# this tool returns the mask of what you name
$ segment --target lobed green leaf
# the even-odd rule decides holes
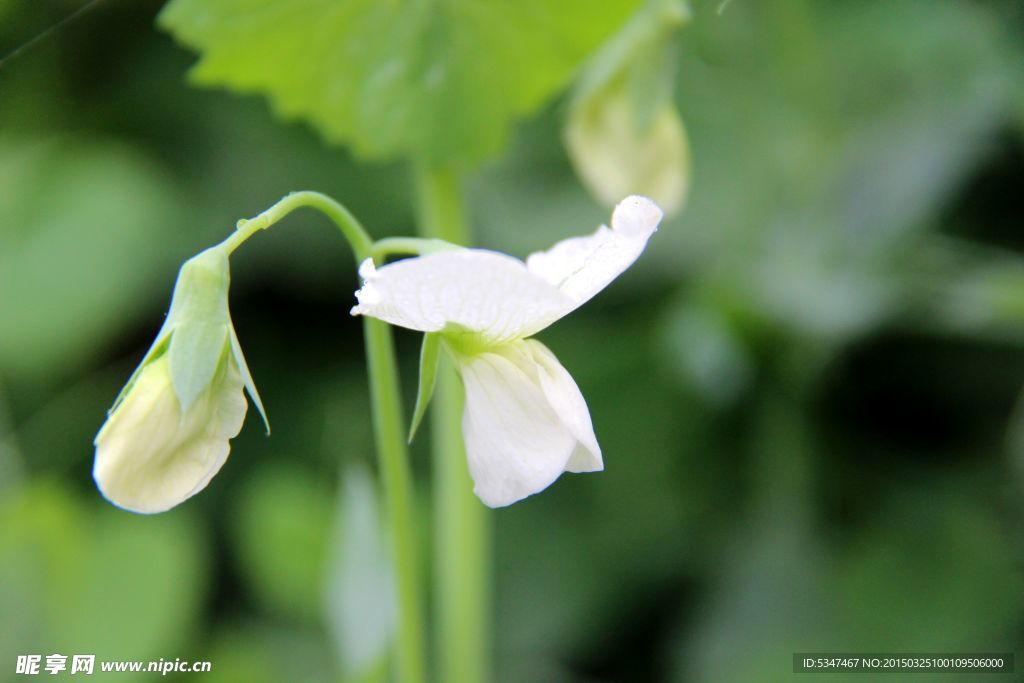
[[[596,3],[579,0],[453,0],[426,2],[419,0],[270,0],[172,0],[160,15],[158,24],[202,55],[190,75],[197,84],[266,95],[280,116],[308,121],[330,142],[349,145],[359,157],[377,160],[409,155],[437,163],[472,163],[501,150],[513,120],[533,113],[565,85],[583,59],[633,11],[638,0],[612,0]]]

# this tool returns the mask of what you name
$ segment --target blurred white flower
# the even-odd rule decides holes
[[[168,316],[154,343],[126,385],[96,437],[93,476],[102,494],[113,504],[133,512],[146,513],[164,512],[202,490],[225,462],[230,450],[229,440],[239,433],[247,410],[243,389],[247,390],[266,421],[263,408],[238,343],[228,309],[229,270],[226,251],[215,247],[192,258],[181,267]]]
[[[677,214],[684,206],[690,185],[691,155],[685,128],[673,96],[677,57],[676,46],[679,32],[690,20],[690,7],[681,0],[647,0],[628,23],[600,49],[580,75],[571,100],[564,133],[564,140],[570,161],[585,188],[600,203],[611,206],[621,197],[632,194],[648,195],[669,216]]]
[[[563,472],[586,472],[603,470],[603,461],[585,401],[573,379],[543,343],[527,338],[579,307],[605,287],[637,259],[662,218],[662,211],[649,199],[632,195],[615,207],[610,228],[602,226],[592,235],[564,240],[547,251],[533,254],[525,262],[500,253],[477,249],[441,251],[376,268],[369,258],[359,270],[364,282],[351,313],[371,316],[401,327],[440,334],[464,381],[466,398],[462,424],[470,472],[478,498],[491,507],[505,506],[548,487]]]
[[[565,143],[572,164],[584,185],[599,202],[610,206],[620,197],[633,192],[639,192],[649,196],[669,215],[677,214],[683,207],[689,188],[691,160],[688,140],[681,116],[673,103],[668,101],[660,105],[647,121],[643,121],[637,110],[635,99],[624,84],[603,89],[578,102],[571,109],[565,133]]]

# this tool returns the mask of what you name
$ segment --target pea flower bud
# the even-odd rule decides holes
[[[215,246],[186,261],[180,270],[167,318],[157,337],[117,399],[94,442],[96,447],[93,476],[100,491],[110,502],[131,512],[154,513],[168,510],[201,491],[224,464],[230,449],[229,440],[239,433],[248,407],[243,391],[247,390],[266,424],[266,416],[237,339],[228,308],[229,271],[227,251]]]

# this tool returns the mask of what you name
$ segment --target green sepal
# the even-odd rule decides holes
[[[223,290],[223,297],[213,296],[215,310],[227,316],[227,256],[215,248],[203,251],[181,264],[171,297],[171,304],[160,331],[121,390],[107,414],[114,413],[145,367],[158,358],[167,350],[175,329],[189,319],[202,318],[203,314],[196,309],[209,310],[211,297],[203,294],[213,283],[215,291]],[[215,302],[219,298],[223,304]]]
[[[167,324],[178,325],[188,321],[197,320],[207,321],[217,319],[223,322],[229,319],[228,304],[228,294],[230,277],[227,251],[219,245],[205,250],[187,260],[180,269],[176,283],[168,316]]]
[[[412,441],[425,413],[433,393],[435,385],[440,355],[440,345],[441,335],[437,333],[425,333],[421,350],[419,374],[419,384],[416,403],[408,437],[408,443]]]
[[[271,430],[267,416],[262,402],[246,362],[239,342],[233,326],[229,320],[228,328],[229,340],[231,352],[241,375],[246,390],[264,422],[267,436],[270,436]]]
[[[226,329],[230,321],[228,310],[228,291],[230,279],[227,253],[223,248],[214,247],[205,250],[187,260],[180,269],[165,327],[170,328],[172,332],[167,350],[169,370],[173,389],[178,400],[183,420],[200,395],[210,387],[225,353],[227,333]]]
[[[227,347],[227,330],[222,319],[186,321],[174,330],[168,349],[168,362],[172,385],[179,402],[182,420],[199,396],[211,386]]]

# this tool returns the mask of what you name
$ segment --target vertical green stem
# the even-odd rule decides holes
[[[375,439],[390,527],[397,586],[399,626],[396,653],[398,682],[403,683],[425,683],[423,606],[420,593],[421,568],[416,539],[413,480],[410,468],[392,334],[388,325],[376,319],[364,317],[365,340]],[[296,209],[313,208],[326,215],[338,228],[351,246],[357,265],[372,255],[374,244],[362,226],[346,208],[329,197],[316,192],[303,191],[290,194],[252,220],[240,221],[235,232],[221,244],[230,253],[257,232],[270,227]]]
[[[391,330],[385,322],[364,316],[364,328],[375,438],[390,523],[396,574],[399,612],[397,662],[398,682],[403,683],[422,683],[425,679],[422,606],[419,589],[421,577],[415,525],[413,483],[409,463]]]
[[[16,490],[22,479],[21,465],[23,461],[18,446],[8,408],[3,384],[0,382],[0,501],[6,495]]]
[[[491,568],[490,521],[486,509],[472,492],[461,429],[461,420],[464,396],[461,383],[448,358],[443,358],[431,407],[434,462],[434,483],[436,626],[439,671],[437,679],[446,683],[486,683],[490,680]],[[420,164],[414,169],[419,229],[422,236],[465,245],[469,242],[469,231],[465,220],[459,178],[455,172]]]

